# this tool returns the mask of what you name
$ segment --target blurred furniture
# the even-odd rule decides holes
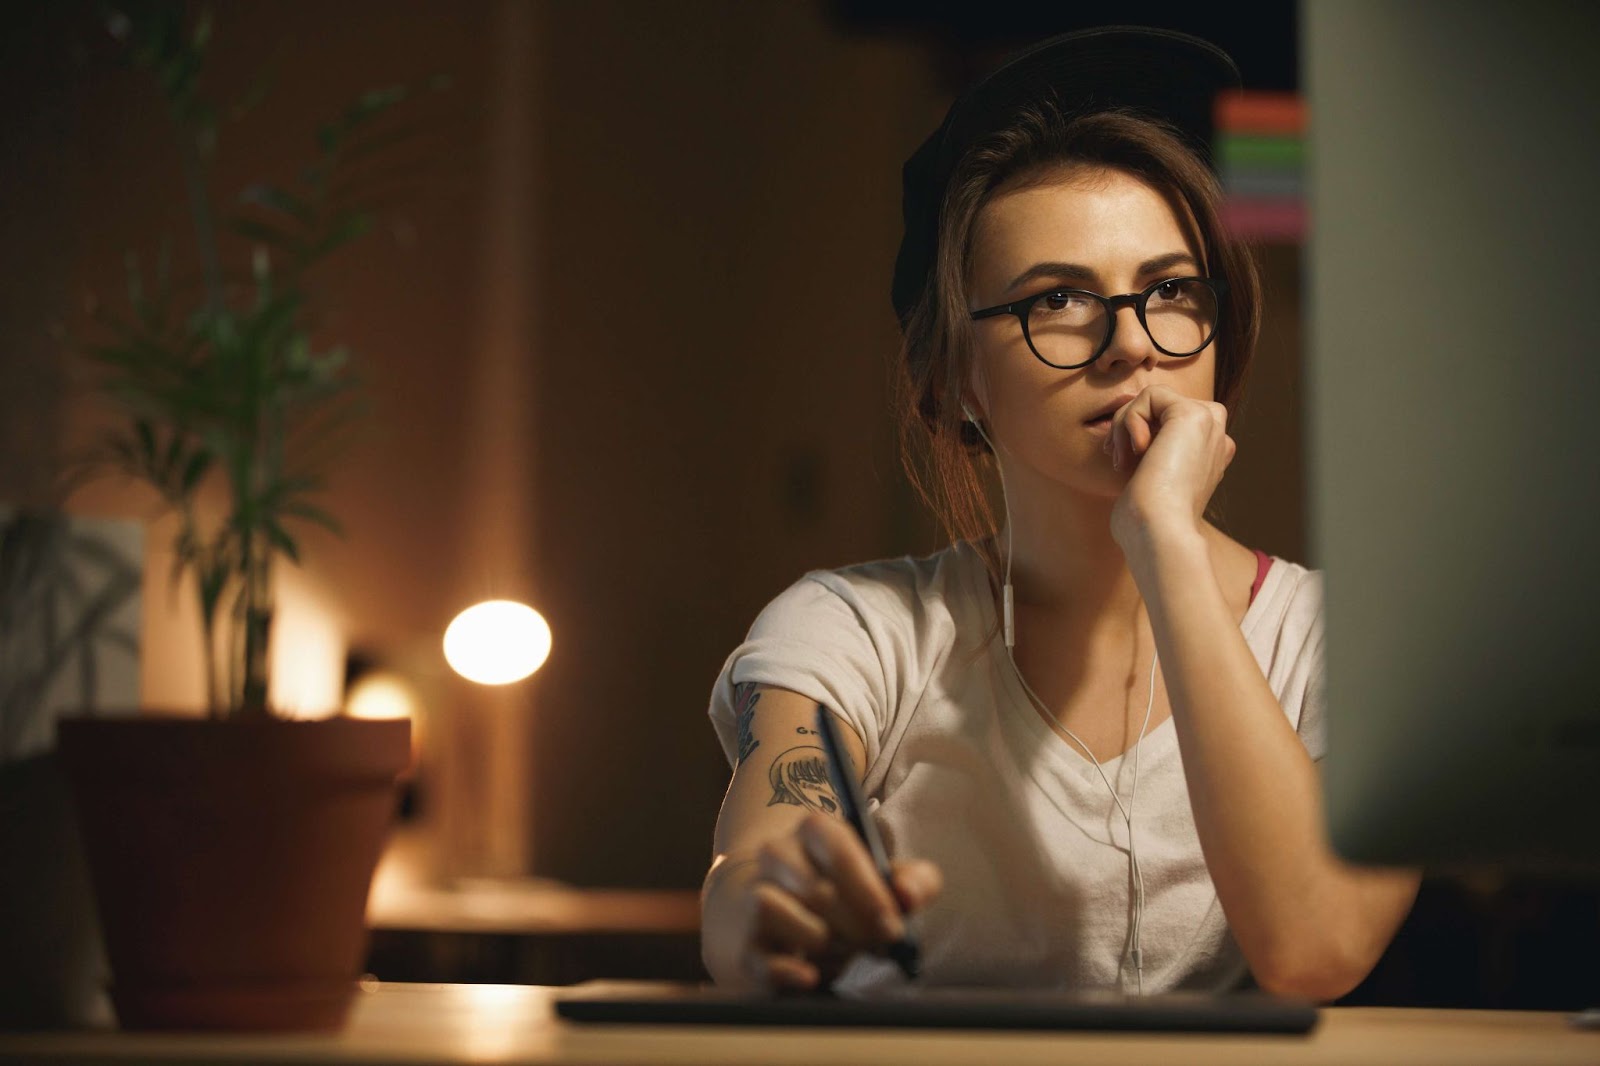
[[[1342,1006],[1392,1006],[1511,1010],[1577,1010],[1600,1004],[1600,970],[1592,961],[1600,955],[1600,886],[1590,881],[1503,875],[1482,871],[1472,874],[1431,874],[1424,879],[1416,904],[1372,973],[1338,1004]]]
[[[442,888],[419,879],[416,842],[399,833],[374,880],[367,915],[372,932],[367,970],[381,981],[442,981],[487,984],[565,985],[598,978],[697,981],[708,979],[700,960],[698,893],[692,890],[658,890],[582,888],[542,879],[464,879]]]
[[[815,1029],[811,1030],[644,1026],[590,1027],[558,1021],[552,1013],[550,988],[458,985],[394,985],[373,982],[359,997],[345,1032],[327,1036],[87,1033],[0,1037],[0,1064],[161,1062],[355,1064],[472,1063],[578,1064],[615,1063],[871,1063],[875,1066],[965,1064],[974,1062],[1108,1064],[1179,1062],[1198,1066],[1352,1062],[1485,1064],[1591,1064],[1600,1059],[1600,1032],[1576,1030],[1558,1013],[1330,1008],[1309,1037],[1211,1035]]]
[[[84,713],[125,715],[139,703],[141,591],[144,572],[144,526],[139,522],[94,518],[0,503],[0,1030],[108,1023],[112,1010],[105,992],[108,966],[76,824],[55,752],[57,719]]]

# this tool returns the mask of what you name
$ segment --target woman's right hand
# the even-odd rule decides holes
[[[918,912],[939,896],[944,881],[938,866],[927,860],[892,861],[893,892],[880,876],[863,842],[841,817],[812,812],[789,831],[746,853],[720,856],[707,875],[702,895],[702,955],[708,970],[718,984],[745,990],[814,989],[831,982],[855,953],[878,952],[905,935],[904,916]]]

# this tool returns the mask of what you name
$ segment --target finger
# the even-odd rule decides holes
[[[1237,452],[1237,444],[1231,436],[1224,436],[1224,466],[1230,465]]]
[[[1127,431],[1130,449],[1129,454],[1134,456],[1141,455],[1148,450],[1153,440],[1154,428],[1149,420],[1136,411],[1130,411],[1127,420]]]
[[[896,900],[876,868],[865,846],[852,829],[840,820],[824,816],[813,816],[802,823],[799,834],[807,852],[839,894],[838,904],[824,915],[832,926],[848,939],[860,944],[874,944],[896,939],[903,934],[903,924]]]
[[[819,955],[828,949],[833,938],[826,922],[787,891],[770,882],[760,881],[753,888],[756,908],[754,940],[760,947],[772,951]]]
[[[759,876],[787,892],[821,920],[836,939],[853,945],[866,946],[883,942],[872,920],[859,914],[852,906],[841,900],[839,888],[832,879],[833,859],[826,855],[814,859],[800,832],[766,842],[758,852]],[[822,815],[813,815],[818,819],[836,823],[842,830],[843,824]],[[854,842],[854,834],[846,830],[848,838]]]
[[[899,860],[893,863],[894,873],[893,887],[905,910],[913,913],[925,907],[941,894],[943,887],[943,874],[938,866],[928,860]]]
[[[884,942],[875,920],[841,898],[840,889],[829,872],[835,867],[832,857],[814,858],[799,832],[766,842],[758,853],[760,876],[782,888],[822,921],[835,939],[853,946],[869,946]],[[833,823],[843,830],[843,824],[822,814],[812,818]],[[861,846],[852,832],[846,829],[846,842]]]
[[[1136,459],[1147,451],[1154,435],[1150,423],[1136,412],[1129,411],[1124,418],[1121,427],[1117,432],[1117,441],[1118,469],[1127,470],[1132,468]]]
[[[790,954],[752,952],[746,957],[744,970],[748,978],[764,992],[784,988],[809,989],[816,986],[821,976],[817,966],[802,958]]]
[[[1167,385],[1149,385],[1119,410],[1118,417],[1125,421],[1131,416],[1136,415],[1144,422],[1147,428],[1157,426],[1164,421],[1166,411],[1174,406],[1195,401]]]
[[[764,843],[756,853],[759,879],[772,882],[803,901],[820,913],[821,907],[816,905],[827,902],[819,898],[830,891],[823,877],[799,840],[792,835],[779,837]]]
[[[1113,468],[1121,471],[1123,463],[1123,431],[1122,427],[1127,404],[1113,415],[1108,434],[1106,447],[1111,456]]]
[[[1225,429],[1228,416],[1226,405],[1211,401],[1197,401],[1178,392],[1169,386],[1153,385],[1147,387],[1114,415],[1112,431],[1115,436],[1120,426],[1124,447],[1121,454],[1128,463],[1149,450],[1159,426],[1175,413],[1174,408],[1197,403],[1204,407],[1218,427]]]
[[[1116,469],[1124,470],[1130,467],[1135,456],[1143,450],[1137,450],[1134,429],[1136,421],[1143,424],[1145,430],[1144,447],[1147,448],[1153,433],[1150,427],[1154,420],[1155,405],[1160,396],[1158,390],[1165,390],[1164,386],[1148,386],[1115,413],[1112,420],[1111,433],[1113,440],[1113,464]]]

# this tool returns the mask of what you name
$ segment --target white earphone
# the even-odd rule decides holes
[[[1117,792],[1092,752],[1077,736],[1056,722],[1057,727],[1081,748],[1098,771],[1126,825],[1128,834],[1130,866],[1135,886],[1135,896],[1129,935],[1130,951],[1123,956],[1125,960],[1130,958],[1135,970],[1137,993],[1143,994],[1143,963],[1140,942],[1144,904],[1144,885],[1136,848],[1133,826],[1133,812],[1137,794],[1140,746],[1148,726],[1153,707],[1155,674],[1159,655],[1153,657],[1146,714],[1137,740],[1133,748],[1134,760],[1133,782],[1128,805],[1124,807]],[[1053,717],[1029,685],[1016,664],[1012,649],[1015,645],[1013,594],[1011,575],[1014,540],[1003,466],[1000,461],[999,450],[967,403],[963,401],[961,407],[967,421],[973,425],[994,454],[1006,510],[1007,550],[1002,600],[1004,639],[1008,660],[1022,687],[1048,721],[1054,721]],[[1119,968],[1119,987],[1123,979]]]

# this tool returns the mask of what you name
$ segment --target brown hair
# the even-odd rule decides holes
[[[966,274],[972,239],[979,213],[1006,181],[1039,177],[1060,166],[1091,165],[1120,170],[1146,182],[1165,197],[1196,244],[1205,269],[1229,282],[1216,342],[1215,399],[1235,414],[1259,333],[1262,292],[1251,251],[1225,231],[1220,218],[1221,189],[1213,173],[1168,124],[1121,111],[1108,111],[1066,119],[1051,101],[1024,108],[1012,123],[977,142],[955,166],[941,207],[936,258],[928,284],[905,323],[894,389],[902,460],[910,481],[953,540],[969,540],[980,550],[998,587],[1001,561],[992,537],[998,530],[977,466],[989,450],[972,425],[962,422],[962,394],[972,366],[973,349]]]

